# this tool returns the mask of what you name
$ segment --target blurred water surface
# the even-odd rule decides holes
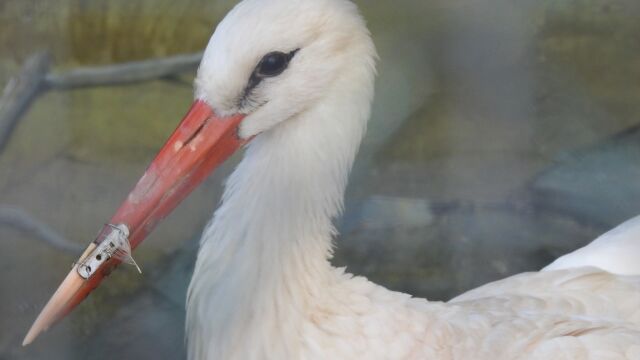
[[[374,2],[357,1],[369,23],[380,55],[378,88],[369,132],[357,161],[348,194],[345,217],[337,223],[341,231],[335,263],[392,288],[433,299],[446,299],[474,286],[518,272],[538,269],[557,256],[583,245],[608,228],[640,211],[640,3],[632,0],[513,1],[428,1]],[[24,115],[0,159],[0,206],[22,209],[79,246],[86,245],[128,192],[192,100],[191,72],[176,77],[133,85],[44,92]],[[77,255],[51,248],[30,234],[0,220],[0,359],[171,358],[183,358],[183,319],[184,297],[200,232],[219,200],[222,181],[239,159],[238,155],[214,175],[152,235],[136,253],[145,274],[124,268],[117,272],[69,318],[25,350],[19,346],[25,332]],[[31,54],[44,49],[54,55],[54,72],[90,65],[101,65],[201,51],[217,23],[236,1],[226,0],[153,1],[101,0],[8,0],[0,2],[0,85],[6,84]]]

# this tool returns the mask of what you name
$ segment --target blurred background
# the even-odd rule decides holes
[[[640,2],[633,0],[486,0],[440,0],[358,1],[380,53],[378,85],[370,128],[358,158],[348,191],[345,217],[337,222],[340,231],[334,263],[389,287],[434,300],[446,300],[470,288],[515,273],[540,269],[558,256],[583,245],[611,227],[640,212]],[[236,157],[204,183],[135,253],[144,274],[138,275],[134,268],[122,267],[71,316],[27,348],[19,347],[25,332],[79,254],[115,210],[191,103],[195,56],[175,58],[182,66],[129,83],[60,83],[78,68],[111,69],[114,64],[144,61],[143,67],[157,66],[157,59],[202,51],[218,21],[236,3],[232,0],[56,0],[1,0],[0,5],[0,87],[5,89],[0,106],[0,359],[183,358],[184,299],[201,231],[218,203],[222,182],[242,155]]]

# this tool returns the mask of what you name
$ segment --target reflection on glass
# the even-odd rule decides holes
[[[538,269],[559,255],[588,242],[604,230],[640,212],[640,146],[639,116],[640,72],[640,6],[632,2],[599,1],[551,2],[414,1],[395,2],[358,2],[368,20],[381,56],[373,117],[348,190],[346,214],[340,222],[335,262],[388,287],[433,299],[445,299],[480,284],[518,272]],[[16,123],[0,153],[0,314],[0,359],[111,358],[124,354],[168,358],[183,358],[184,297],[200,233],[220,197],[221,183],[235,163],[229,162],[156,231],[135,256],[146,273],[139,277],[135,270],[119,271],[72,316],[26,351],[19,346],[26,329],[85,244],[117,206],[176,124],[192,97],[193,66],[185,70],[135,84],[41,89]],[[46,50],[51,56],[49,75],[66,74],[80,67],[101,66],[201,52],[218,20],[233,6],[234,1],[94,1],[70,0],[55,2],[11,0],[0,3],[0,84],[8,86],[33,55]]]

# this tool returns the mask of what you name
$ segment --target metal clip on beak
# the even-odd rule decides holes
[[[97,246],[86,256],[79,262],[77,269],[78,274],[84,279],[88,279],[108,260],[113,257],[124,262],[135,266],[141,274],[141,270],[131,255],[131,247],[129,241],[129,230],[127,226],[123,224],[116,225],[106,224],[94,242]]]

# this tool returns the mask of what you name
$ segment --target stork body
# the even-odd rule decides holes
[[[287,45],[287,34],[278,39],[272,28],[283,28],[278,22],[287,18],[289,31],[298,39],[314,38],[309,45],[324,47],[313,59],[301,59],[291,67],[313,61],[319,68],[323,61],[331,62],[331,71],[290,75],[320,93],[312,95],[294,93],[271,101],[289,101],[285,115],[266,112],[264,120],[261,113],[255,123],[240,129],[244,136],[258,135],[251,143],[242,161],[228,181],[222,205],[205,231],[188,295],[187,334],[190,359],[577,359],[605,352],[623,358],[640,358],[640,277],[623,277],[592,268],[578,268],[521,275],[482,287],[447,303],[433,303],[389,290],[330,266],[334,218],[340,214],[348,174],[366,126],[373,89],[375,50],[362,20],[353,5],[344,0],[300,1],[245,1],[232,11],[213,36],[198,77],[198,92],[217,109],[224,108],[218,89],[230,89],[236,65],[249,53],[263,54],[266,50],[226,53],[222,49],[233,48],[233,41],[242,41],[242,46],[301,48],[299,56],[309,48],[306,44]],[[305,102],[304,110],[290,112],[290,103]],[[631,250],[640,251],[640,238],[630,244]],[[245,85],[246,71],[239,78],[238,83]],[[285,17],[290,13],[296,13],[302,20]],[[261,39],[270,33],[275,39]]]

